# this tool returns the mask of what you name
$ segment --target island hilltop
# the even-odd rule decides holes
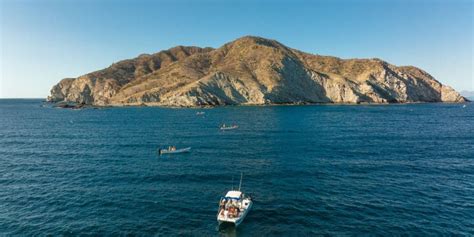
[[[136,105],[185,107],[231,105],[297,104],[302,103],[399,103],[422,102],[463,102],[467,100],[449,86],[443,85],[426,72],[413,66],[396,66],[379,59],[344,59],[328,56],[314,55],[290,48],[276,41],[258,37],[246,36],[226,44],[217,49],[179,46],[153,54],[145,54],[133,59],[125,60],[113,64],[107,68],[86,74],[77,78],[67,78],[54,85],[48,100],[52,102],[68,102],[99,106],[113,106]]]

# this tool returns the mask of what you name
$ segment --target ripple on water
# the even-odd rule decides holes
[[[79,234],[102,235],[213,235],[234,236],[238,235],[291,236],[375,234],[380,235],[474,235],[474,160],[474,125],[471,121],[474,105],[461,109],[452,104],[428,104],[385,106],[308,106],[236,107],[208,109],[205,116],[197,117],[194,109],[132,108],[117,108],[73,111],[38,107],[40,100],[0,100],[0,228],[0,235],[75,235]],[[254,207],[241,227],[218,229],[215,218],[218,200],[232,185],[232,175],[236,187],[241,170],[244,174],[243,190],[254,198]],[[156,156],[156,147],[168,145],[192,146],[192,153],[175,156]],[[240,129],[222,132],[218,129],[219,123],[237,123]]]

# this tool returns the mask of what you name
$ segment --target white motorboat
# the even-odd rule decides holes
[[[237,125],[227,126],[224,124],[219,128],[222,130],[229,130],[236,129],[239,127]]]
[[[239,190],[234,190],[228,191],[224,198],[223,196],[219,203],[219,210],[217,216],[217,220],[220,225],[224,223],[228,223],[232,224],[236,226],[240,225],[250,210],[252,206],[252,202],[251,198],[240,191],[242,180],[242,175],[240,180]]]
[[[190,152],[191,148],[191,147],[184,148],[180,149],[176,149],[171,147],[167,149],[158,149],[158,153],[159,155],[166,154],[170,154],[183,153]]]

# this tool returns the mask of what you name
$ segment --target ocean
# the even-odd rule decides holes
[[[2,99],[0,103],[0,235],[50,235],[239,236],[277,236],[356,235],[368,234],[381,235],[474,235],[474,104],[438,104],[350,105],[262,106],[238,106],[207,109],[180,109],[149,107],[134,107],[72,110],[42,107],[42,100],[32,99]],[[233,186],[237,186],[242,171],[243,175],[242,191],[253,197],[253,207],[240,227],[219,228],[216,219],[219,199]],[[192,147],[191,153],[157,156],[157,148],[169,146]],[[223,123],[240,125],[238,129],[221,131],[218,126]],[[205,115],[195,115],[199,111],[204,111]]]

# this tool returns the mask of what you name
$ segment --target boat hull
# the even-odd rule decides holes
[[[238,128],[238,126],[233,126],[229,127],[220,127],[220,130],[233,130]]]
[[[160,155],[167,154],[172,154],[185,153],[190,152],[191,148],[192,147],[187,147],[189,148],[178,149],[173,151],[165,150],[160,150],[158,151]]]

